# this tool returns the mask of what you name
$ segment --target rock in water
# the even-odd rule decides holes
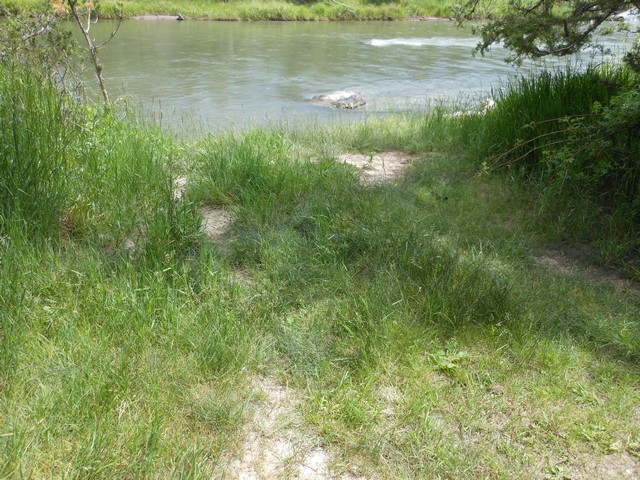
[[[327,94],[317,95],[312,98],[312,101],[319,104],[331,106],[332,108],[351,109],[355,109],[364,106],[366,103],[363,94],[361,93],[350,91],[338,91]]]

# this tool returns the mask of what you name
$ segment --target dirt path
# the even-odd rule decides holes
[[[408,166],[419,157],[404,152],[396,151],[388,151],[370,155],[355,153],[345,154],[338,156],[338,161],[354,166],[362,171],[361,182],[365,185],[375,185],[388,182],[392,182],[400,178]]]
[[[300,411],[300,399],[294,390],[269,377],[257,377],[254,381],[254,389],[259,393],[258,400],[254,404],[250,420],[245,427],[239,453],[231,462],[227,470],[228,477],[234,480],[274,480],[278,479],[323,480],[333,479],[342,480],[367,480],[349,473],[335,473],[335,457],[327,450],[318,436],[305,427]]]

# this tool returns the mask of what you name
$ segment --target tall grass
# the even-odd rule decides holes
[[[197,478],[214,473],[218,456],[240,425],[247,388],[242,370],[261,359],[261,341],[235,306],[238,292],[228,284],[225,266],[209,251],[200,249],[200,225],[194,204],[174,199],[175,164],[181,153],[174,140],[152,126],[142,126],[130,118],[126,110],[74,103],[53,87],[35,80],[27,69],[6,64],[0,72],[1,193],[0,258],[0,477],[116,478],[126,476]],[[214,375],[219,379],[212,386],[207,383]]]
[[[637,126],[637,78],[628,68],[606,67],[589,67],[581,72],[569,70],[545,72],[520,79],[493,93],[496,107],[476,114],[444,119],[465,153],[486,170],[506,170],[516,174],[540,192],[539,209],[547,213],[544,222],[560,236],[597,244],[602,260],[626,263],[632,271],[636,268],[639,242],[634,241],[640,228],[637,219],[638,180],[640,176],[637,159],[638,141],[634,131]]]
[[[528,171],[537,169],[546,150],[556,148],[556,139],[561,141],[566,130],[563,120],[571,117],[588,118],[592,115],[597,104],[606,104],[624,86],[628,84],[631,76],[629,71],[621,68],[607,69],[591,67],[581,72],[568,70],[545,71],[523,78],[491,93],[496,102],[495,108],[489,109],[485,115],[468,117],[462,127],[467,136],[465,144],[480,161],[487,160],[491,166],[522,168]]]
[[[280,131],[255,131],[241,137],[223,137],[216,142],[203,144],[198,161],[198,183],[194,187],[200,198],[215,204],[230,205],[239,217],[236,223],[237,237],[232,239],[230,255],[234,263],[254,265],[265,269],[282,290],[313,296],[313,286],[336,277],[342,268],[367,281],[370,271],[376,283],[380,274],[407,295],[428,323],[441,315],[455,324],[486,321],[503,315],[507,305],[508,284],[499,276],[483,270],[480,259],[464,258],[446,241],[437,235],[431,236],[423,222],[425,214],[409,200],[392,196],[383,188],[370,191],[354,182],[356,173],[349,166],[336,163],[333,158],[311,158],[305,161],[291,158],[291,141]],[[359,132],[359,141],[372,138]]]
[[[334,131],[289,134],[280,130],[261,130],[242,135],[225,135],[202,142],[197,153],[193,197],[231,209],[236,219],[219,254],[231,264],[253,275],[247,294],[251,300],[247,314],[271,342],[280,374],[304,391],[307,418],[330,444],[342,446],[346,459],[367,457],[380,478],[429,477],[434,471],[463,478],[512,476],[526,476],[535,468],[525,462],[513,467],[517,442],[491,447],[500,429],[487,422],[486,411],[501,410],[501,398],[520,398],[515,417],[541,401],[540,418],[548,414],[565,391],[554,383],[564,384],[576,358],[585,353],[635,366],[638,350],[631,304],[610,311],[605,288],[596,294],[577,281],[557,279],[532,265],[527,252],[531,231],[522,219],[529,206],[519,185],[498,176],[483,178],[468,157],[458,158],[461,147],[456,127],[471,120],[438,114],[427,120],[405,123],[396,119],[342,127]],[[357,183],[357,171],[336,161],[336,154],[355,150],[367,153],[404,147],[424,154],[401,184],[364,188]],[[555,417],[552,424],[575,442],[583,442],[571,431],[582,407],[567,397],[575,410]],[[528,430],[527,441],[544,450],[574,448],[568,442],[549,442],[545,429]],[[545,392],[541,399],[524,399],[511,388],[525,392]],[[469,447],[489,429],[482,447]],[[477,434],[470,440],[465,433],[475,421]],[[506,385],[508,393],[493,393],[493,385]],[[423,127],[423,139],[409,139]],[[573,421],[562,420],[568,413]]]
[[[147,14],[160,14],[175,15],[179,13],[187,18],[244,21],[315,21],[332,20],[336,21],[355,20],[401,20],[410,15],[415,15],[417,11],[428,11],[424,9],[408,8],[394,2],[386,2],[382,4],[370,4],[366,2],[358,2],[348,5],[332,4],[321,2],[306,4],[302,2],[274,1],[250,2],[197,2],[185,1],[168,3],[132,0],[121,3],[105,2],[102,6],[103,14],[109,17],[115,17],[122,11],[126,17]]]
[[[122,252],[125,244],[132,246],[138,257],[163,261],[167,255],[184,256],[189,250],[194,252],[199,226],[194,204],[174,201],[174,188],[176,159],[180,154],[174,140],[154,126],[145,126],[137,123],[128,111],[113,110],[106,113],[99,109],[88,109],[81,129],[77,133],[84,141],[75,153],[74,162],[75,168],[70,174],[75,196],[67,211],[66,222],[66,233],[77,238],[89,240],[114,252]]]
[[[53,85],[40,85],[40,79],[25,68],[11,62],[3,62],[0,66],[0,234],[10,230],[12,224],[20,224],[27,234],[57,236],[60,232],[62,211],[68,199],[67,176],[70,152],[74,142],[71,124],[74,117],[74,106],[63,99]]]
[[[333,2],[283,1],[274,0],[256,1],[215,1],[209,2],[189,0],[182,0],[169,2],[161,0],[128,0],[121,2],[106,0],[101,3],[101,17],[106,18],[118,18],[122,13],[126,17],[149,14],[168,15],[180,14],[188,18],[223,20],[258,21],[263,20],[286,21],[403,20],[412,17],[434,17],[447,18],[453,15],[453,3],[441,0],[392,0],[388,1],[372,0],[355,0],[342,4]],[[0,6],[8,12],[25,12],[38,7],[38,3],[33,0],[4,0]],[[477,11],[477,18],[486,18],[497,10],[504,9],[506,2],[502,1],[496,2],[486,2]]]
[[[6,63],[0,71],[0,209],[0,233],[5,235],[19,227],[27,236],[58,239],[62,235],[91,241],[112,251],[121,251],[126,241],[139,243],[138,250],[160,259],[185,239],[194,239],[198,229],[194,206],[174,203],[172,163],[170,157],[174,147],[168,136],[153,127],[143,127],[135,123],[126,111],[115,109],[106,112],[101,106],[82,106],[67,97],[51,84],[43,83],[26,68]]]

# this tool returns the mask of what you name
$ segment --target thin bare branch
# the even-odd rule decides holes
[[[355,14],[355,11],[352,6],[342,3],[336,0],[331,0],[332,2],[342,6],[346,7],[350,12]]]
[[[545,0],[539,0],[539,1],[530,7],[522,10],[525,15],[532,13],[545,3]]]
[[[561,140],[549,143],[544,145],[531,148],[518,158],[501,163],[498,162],[512,153],[537,141],[551,136],[563,134],[572,131],[580,130],[579,129],[570,127],[545,133],[532,138],[524,142],[520,142],[515,146],[507,151],[495,156],[491,157],[492,161],[488,168],[494,169],[501,168],[515,163],[535,151],[545,147],[561,143],[568,140]],[[565,119],[576,119],[597,116],[599,115],[590,113],[588,114],[575,115],[568,117],[564,117],[552,119],[549,119],[531,124],[533,126],[554,122],[558,122]]]
[[[118,23],[115,30],[111,33],[108,39],[98,46],[95,48],[100,49],[109,43],[116,35],[123,21],[123,16],[119,15]]]
[[[47,17],[45,22],[39,30],[31,32],[25,34],[21,37],[23,41],[27,41],[33,38],[41,35],[48,31],[55,18],[55,15],[51,15]]]
[[[562,139],[547,143],[543,145],[535,146],[520,156],[514,159],[506,161],[502,163],[498,164],[494,162],[488,166],[488,169],[498,169],[513,165],[524,158],[525,158],[530,154],[538,150],[543,149],[555,145],[566,143],[570,140],[567,139]],[[503,154],[496,158],[498,159],[503,158]]]
[[[92,9],[90,8],[88,8],[87,15],[87,24],[86,29],[87,35],[90,31],[91,25],[91,15]]]
[[[81,31],[87,45],[91,61],[97,76],[99,85],[104,99],[105,104],[109,104],[109,99],[105,84],[104,78],[102,74],[102,66],[99,64],[97,54],[97,49],[94,42],[89,35],[89,31],[91,23],[91,8],[88,9],[87,20],[87,28],[85,29],[81,18],[77,10],[77,0],[67,0],[69,6],[73,16]]]

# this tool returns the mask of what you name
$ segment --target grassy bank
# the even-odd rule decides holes
[[[181,15],[188,19],[250,21],[271,20],[275,21],[370,20],[402,20],[426,17],[449,18],[453,13],[453,2],[441,0],[402,0],[387,2],[372,0],[355,0],[351,2],[339,2],[331,0],[319,2],[258,1],[207,2],[188,0],[181,0],[169,2],[155,1],[125,0],[121,2],[103,0],[99,2],[101,17],[106,18],[117,18],[122,14],[126,18],[148,15],[163,15],[174,16]],[[42,2],[31,0],[1,0],[0,10],[14,13],[34,10],[40,6]],[[502,8],[502,4],[494,4],[478,10],[479,18],[487,15],[491,9]]]
[[[275,128],[214,136],[186,144],[118,111],[77,105],[36,81],[21,66],[0,69],[0,373],[0,476],[7,478],[237,478],[242,472],[255,471],[263,478],[294,478],[305,458],[325,458],[321,467],[343,478],[622,478],[627,470],[639,472],[638,363],[640,356],[638,289],[557,252],[557,237],[541,226],[540,197],[513,175],[481,174],[478,154],[468,146],[477,145],[499,113],[455,116],[443,111],[428,117],[397,117],[340,127],[290,131]],[[360,170],[336,160],[344,152],[373,153],[399,149],[418,156],[399,181],[363,185]],[[224,212],[234,220],[227,230],[209,237],[200,225],[206,211]],[[263,454],[284,451],[276,469]]]
[[[638,76],[627,69],[608,67],[577,72],[567,71],[547,72],[515,82],[494,93],[497,103],[495,108],[478,117],[467,116],[458,130],[461,142],[486,172],[507,172],[520,178],[528,187],[537,192],[537,220],[550,239],[569,246],[586,245],[598,261],[625,269],[627,274],[639,279],[640,267],[640,164],[638,160],[640,141],[636,134],[640,117],[638,98]]]

